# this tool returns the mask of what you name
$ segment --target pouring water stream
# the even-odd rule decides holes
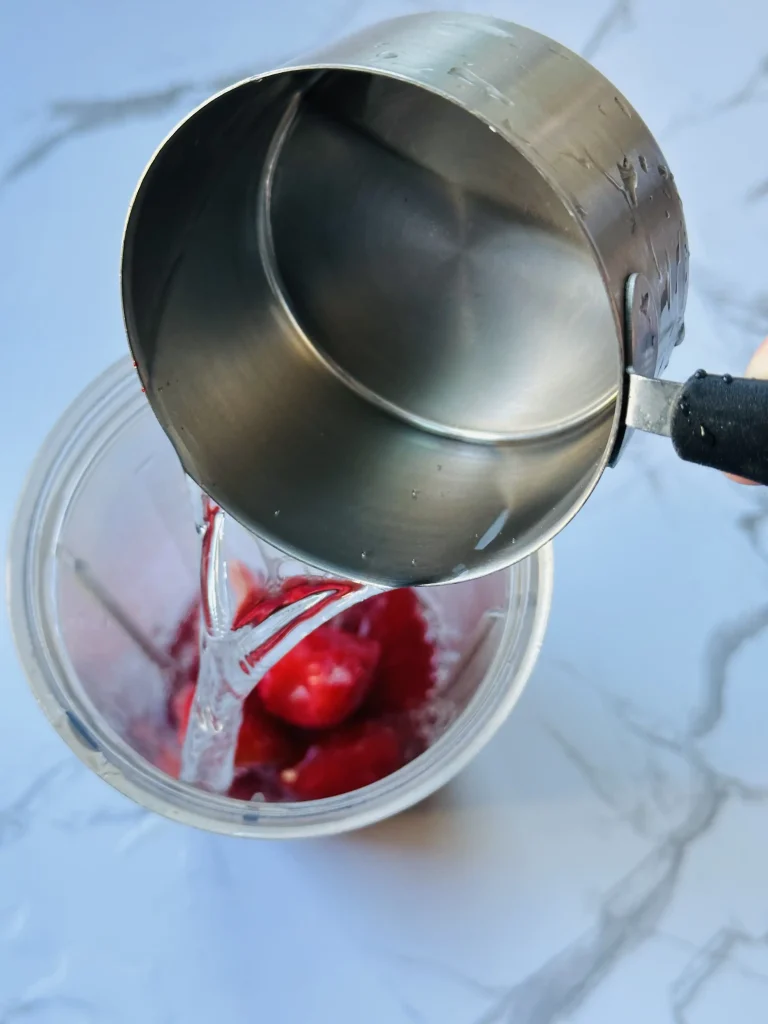
[[[347,609],[381,592],[383,588],[320,577],[311,591],[279,604],[261,621],[240,626],[236,624],[224,547],[224,534],[227,517],[195,485],[191,484],[197,529],[200,537],[201,597],[200,670],[182,754],[180,780],[212,792],[226,793],[233,781],[235,755],[245,700],[267,672],[294,647],[317,628]]]

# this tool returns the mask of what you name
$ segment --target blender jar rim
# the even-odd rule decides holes
[[[340,796],[301,803],[270,804],[248,803],[202,791],[171,778],[141,757],[104,721],[80,687],[56,625],[55,577],[57,541],[68,509],[91,466],[130,422],[148,409],[128,357],[112,365],[81,392],[50,431],[30,469],[13,519],[7,558],[7,595],[12,631],[19,657],[35,699],[61,737],[81,760],[116,789],[143,806],[173,820],[223,834],[267,838],[308,837],[338,833],[365,826],[397,813],[432,794],[470,762],[511,712],[531,673],[544,638],[552,597],[553,558],[550,544],[504,571],[511,579],[503,633],[482,682],[461,715],[426,752],[384,780]]]

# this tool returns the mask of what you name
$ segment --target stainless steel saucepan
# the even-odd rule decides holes
[[[380,24],[298,65],[253,77],[210,99],[180,124],[157,151],[136,191],[124,238],[122,286],[127,333],[147,396],[189,474],[234,517],[284,550],[345,576],[388,584],[436,583],[483,574],[521,559],[556,534],[584,504],[606,466],[617,458],[629,426],[670,434],[681,457],[768,482],[768,383],[698,376],[683,386],[656,379],[682,335],[688,276],[688,247],[681,205],[672,174],[652,134],[626,99],[588,63],[545,36],[495,19],[462,14],[423,14]]]

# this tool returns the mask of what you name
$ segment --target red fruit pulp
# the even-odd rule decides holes
[[[340,728],[320,738],[310,746],[302,760],[292,767],[281,772],[280,778],[293,799],[310,800],[332,797],[369,785],[384,778],[401,767],[404,762],[402,750],[396,729],[384,722],[364,721]]]
[[[244,703],[243,720],[239,734],[235,757],[235,767],[248,768],[253,766],[282,768],[295,762],[303,756],[308,740],[290,730],[282,723],[264,710],[258,691],[253,691]],[[172,699],[173,714],[178,726],[179,743],[183,745],[195,696],[195,683],[187,683]]]
[[[195,694],[196,684],[193,680],[183,685],[176,693],[172,695],[170,701],[172,722],[177,726],[180,744],[182,744],[187,731]]]
[[[340,617],[341,628],[357,636],[378,642],[381,652],[371,692],[371,706],[379,712],[388,713],[415,710],[423,705],[435,684],[434,643],[428,638],[428,627],[419,598],[412,589],[400,589],[383,593],[354,607]]]
[[[265,767],[284,768],[302,757],[307,745],[307,738],[295,730],[290,729],[267,712],[257,689],[253,691],[245,701],[243,719],[239,735],[235,758],[236,768]]]
[[[171,697],[182,687],[186,684],[196,682],[199,670],[199,640],[200,608],[199,602],[194,602],[180,622],[173,638],[167,648],[167,652],[175,667],[173,674],[171,688]]]
[[[329,728],[346,720],[359,708],[368,693],[380,653],[378,642],[358,638],[327,626],[321,626],[294,648],[265,675],[257,689],[267,711],[291,724],[311,729]]]
[[[236,611],[231,628],[235,631],[249,625],[259,625],[278,610],[289,606],[307,597],[320,593],[327,594],[324,598],[318,601],[310,608],[298,615],[266,641],[259,646],[258,657],[262,656],[279,643],[295,626],[320,612],[340,597],[358,590],[360,584],[325,580],[312,580],[298,577],[283,581],[281,587],[275,592],[263,591],[257,587],[250,590]]]
[[[348,792],[382,779],[422,752],[425,745],[413,715],[427,703],[435,684],[435,650],[419,598],[413,590],[405,589],[380,594],[341,614],[312,633],[271,669],[246,701],[235,761],[238,771],[229,795],[246,801],[258,792],[267,800],[299,800],[320,799]],[[284,582],[279,591],[269,590],[243,567],[232,574],[240,599],[232,630],[263,622],[277,610],[318,591],[333,591],[327,600],[356,588],[354,584],[296,578]],[[184,742],[199,668],[199,609],[197,605],[183,620],[168,651],[180,667],[173,676],[168,716]]]

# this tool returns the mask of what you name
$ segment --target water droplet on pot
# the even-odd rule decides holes
[[[715,435],[703,425],[700,425],[700,435],[703,442],[709,447],[714,447],[716,443]]]

